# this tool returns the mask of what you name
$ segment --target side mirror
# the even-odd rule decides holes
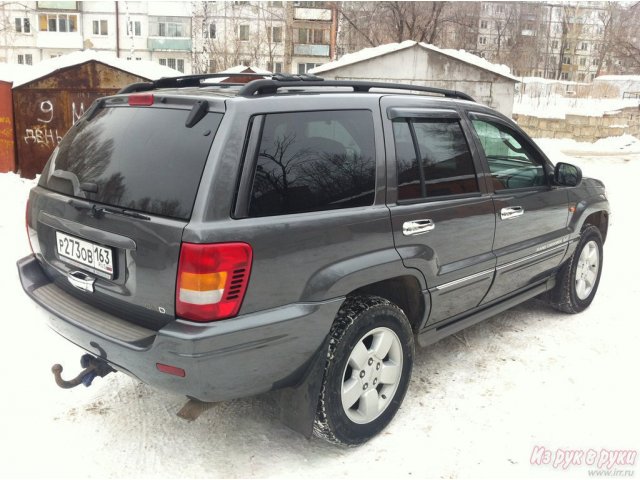
[[[582,180],[582,172],[579,167],[568,163],[559,162],[555,167],[553,180],[556,185],[573,187],[579,185]]]

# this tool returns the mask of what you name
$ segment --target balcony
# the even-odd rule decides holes
[[[82,35],[78,32],[55,32],[39,31],[36,37],[36,45],[38,48],[57,49],[66,49],[83,50],[83,42]]]
[[[329,55],[330,49],[329,45],[300,44],[294,44],[294,55],[301,56],[317,56],[328,57]]]
[[[147,43],[148,49],[152,51],[191,51],[191,47],[192,43],[190,38],[155,37],[149,37]]]
[[[297,20],[325,21],[331,21],[332,17],[331,10],[329,9],[315,8],[305,8],[299,7],[294,9],[294,19]]]

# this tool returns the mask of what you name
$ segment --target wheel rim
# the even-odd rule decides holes
[[[597,280],[600,262],[599,255],[599,250],[596,242],[592,240],[585,244],[580,254],[577,265],[575,277],[575,286],[576,294],[580,300],[584,300],[589,297],[593,290]]]
[[[352,351],[342,376],[341,399],[343,408],[348,418],[355,423],[364,424],[371,422],[380,416],[391,402],[396,392],[402,375],[403,361],[403,351],[401,342],[394,331],[386,327],[379,327],[370,331],[361,338]]]

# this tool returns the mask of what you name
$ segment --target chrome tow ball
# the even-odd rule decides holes
[[[97,376],[103,377],[115,371],[107,362],[89,354],[84,354],[80,360],[80,364],[83,369],[76,377],[71,380],[66,381],[60,376],[64,368],[59,364],[53,365],[51,369],[55,379],[56,384],[63,389],[67,389],[75,387],[81,384],[85,385],[85,387],[89,387]]]

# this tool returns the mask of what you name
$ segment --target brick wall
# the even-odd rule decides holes
[[[628,134],[640,137],[640,108],[626,108],[611,114],[606,114],[601,117],[591,116],[568,115],[563,119],[544,118],[531,116],[514,114],[513,118],[532,138],[570,138],[577,141],[590,142],[603,138]]]

